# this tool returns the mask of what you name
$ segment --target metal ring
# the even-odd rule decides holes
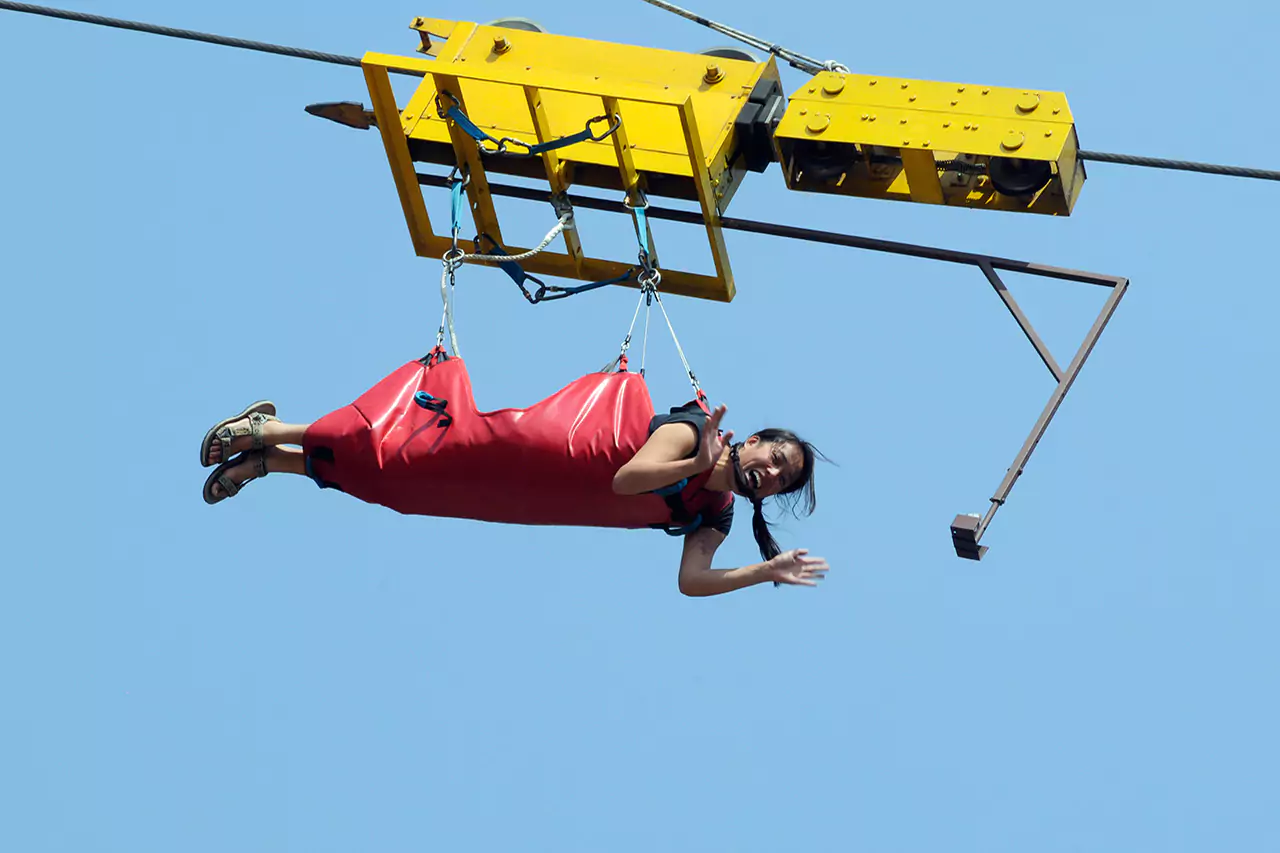
[[[458,180],[457,175],[462,171],[462,181],[464,189],[470,182],[470,175],[469,164],[461,167],[455,165],[450,172],[446,180],[450,183],[454,183]]]
[[[616,113],[612,117],[612,123],[609,129],[599,136],[592,135],[590,140],[598,142],[608,138],[616,132],[620,126],[621,122],[621,118],[620,114]],[[600,115],[588,120],[585,127],[586,130],[590,131],[593,124],[603,121],[608,121],[611,117],[608,115]]]

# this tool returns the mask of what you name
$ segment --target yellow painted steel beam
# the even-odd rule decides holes
[[[362,68],[370,93],[379,130],[416,255],[436,258],[449,245],[447,240],[443,248],[434,234],[409,152],[386,66],[365,61]]]
[[[544,176],[551,193],[564,193],[575,184],[621,188],[634,205],[650,191],[649,179],[665,181],[667,191],[683,182],[675,197],[697,198],[703,210],[715,276],[663,269],[665,291],[727,301],[736,293],[718,215],[727,200],[719,178],[727,189],[734,184],[736,128],[735,123],[756,83],[767,73],[776,80],[776,64],[715,60],[725,68],[712,75],[706,57],[625,46],[607,45],[555,36],[550,42],[527,38],[538,34],[421,18],[414,28],[445,40],[429,39],[433,60],[369,53],[366,62],[423,73],[424,79],[397,120],[413,160],[421,160],[414,146],[437,145],[428,162],[463,165],[470,173],[469,197],[477,229],[503,243],[497,213],[487,189],[486,170],[505,168],[526,177]],[[587,141],[542,154],[539,172],[530,172],[531,158],[481,157],[474,139],[439,114],[436,99],[442,89],[454,97],[471,120],[487,134],[545,142],[580,132],[589,120],[601,115],[622,116],[622,125],[609,141]],[[586,280],[616,277],[631,265],[586,257],[577,234],[566,231],[566,254],[543,253],[522,265],[526,270]],[[582,169],[601,166],[614,176],[601,182],[599,168],[584,183]],[[634,65],[637,56],[648,58],[647,68]],[[620,62],[612,47],[630,55]],[[503,245],[511,255],[523,251]]]
[[[720,219],[708,170],[700,155],[702,147],[692,101],[687,99],[680,109],[682,127],[690,154],[690,160],[710,246],[718,278],[726,290],[727,300],[731,301],[736,292]]]
[[[722,302],[731,302],[733,293],[727,293],[718,276],[663,269],[662,274],[661,292]],[[575,268],[572,258],[564,254],[544,251],[519,264],[526,272],[575,279]],[[582,275],[587,280],[605,280],[618,277],[635,267],[635,264],[595,258],[584,258],[582,265]],[[529,249],[514,246],[505,248],[511,254],[521,254]],[[619,285],[635,289],[639,287],[634,280]]]
[[[502,245],[503,239],[492,197],[489,191],[485,167],[477,144],[463,129],[453,122],[448,122],[448,129],[459,169],[465,171],[467,178],[466,190],[474,225],[478,233],[485,234]],[[433,81],[438,91],[451,95],[461,110],[466,113],[466,104],[458,78],[445,74],[433,73]]]
[[[542,144],[552,139],[540,91],[537,87],[525,86],[524,90],[531,117],[534,123],[538,143]],[[555,150],[549,150],[541,154],[549,185],[554,195],[564,195],[568,193],[570,184],[564,173],[566,164],[562,163]],[[584,253],[576,223],[572,227],[566,228],[562,233],[568,255],[573,259],[576,273],[580,276]]]
[[[1066,97],[1061,93],[822,71],[793,96],[774,136],[791,189],[1069,216],[1086,176],[1077,156],[1077,132]],[[1048,181],[1041,189],[1013,194],[1000,192],[990,176],[945,168],[956,159],[972,167],[1042,164]]]

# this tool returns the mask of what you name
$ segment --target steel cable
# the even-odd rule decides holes
[[[361,59],[355,57],[207,33],[5,0],[0,0],[0,9],[207,43],[352,67],[361,67]],[[1280,181],[1280,171],[1085,150],[1081,150],[1078,155],[1082,160],[1132,166],[1276,181]],[[727,26],[714,22],[662,0],[644,0],[652,5],[675,13],[784,59],[799,69],[815,73],[822,70],[848,70],[836,63],[819,61],[769,43]],[[418,77],[424,76],[419,72],[390,68],[392,72]]]

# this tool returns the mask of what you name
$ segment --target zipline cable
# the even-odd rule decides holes
[[[0,9],[152,34],[292,57],[359,68],[362,61],[357,57],[323,52],[164,26],[30,4],[0,0]],[[416,72],[403,71],[399,73],[420,77],[424,75]]]
[[[0,9],[207,43],[218,45],[359,68],[362,61],[357,57],[323,52],[109,17],[6,0],[0,0]],[[1185,171],[1254,179],[1280,181],[1280,171],[1082,150],[1077,153],[1082,160],[1168,170]],[[799,69],[816,71],[844,69],[837,63],[820,61],[769,43],[724,25],[717,24],[662,0],[644,0],[651,4],[674,12],[708,26],[715,24],[717,31],[734,38],[745,36],[749,44],[784,59]],[[418,77],[425,76],[420,72],[392,69],[397,73]]]

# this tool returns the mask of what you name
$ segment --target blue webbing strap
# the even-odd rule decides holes
[[[456,102],[442,113],[454,121],[458,127],[478,143],[489,142],[498,147],[494,149],[486,149],[481,143],[479,146],[482,152],[489,154],[503,154],[511,156],[528,157],[536,156],[549,151],[586,141],[602,141],[614,133],[620,124],[620,120],[615,120],[607,131],[597,137],[591,130],[591,125],[600,121],[607,120],[610,116],[598,116],[590,120],[582,131],[566,137],[541,143],[531,144],[513,138],[497,139],[482,130],[465,115]],[[528,150],[524,152],[513,152],[506,149],[509,142]]]
[[[451,189],[452,199],[451,211],[452,219],[452,233],[455,245],[461,230],[461,220],[462,212],[465,207],[464,195],[465,183],[463,180],[457,180],[453,182]]]
[[[631,279],[637,271],[634,267],[629,269],[623,274],[614,278],[571,287],[564,287],[546,284],[539,279],[527,273],[516,262],[500,262],[499,267],[508,274],[517,285],[527,300],[532,304],[566,298],[570,296],[607,286],[620,284]],[[494,247],[486,254],[499,255],[507,254],[488,234],[481,234],[475,240],[477,251],[480,251],[480,241],[483,237]],[[537,293],[531,293],[524,285],[525,281],[532,281],[538,285]]]
[[[446,412],[448,401],[433,396],[427,392],[419,390],[414,396],[414,402],[421,407],[439,415],[438,428],[446,428],[452,424],[452,418]]]

